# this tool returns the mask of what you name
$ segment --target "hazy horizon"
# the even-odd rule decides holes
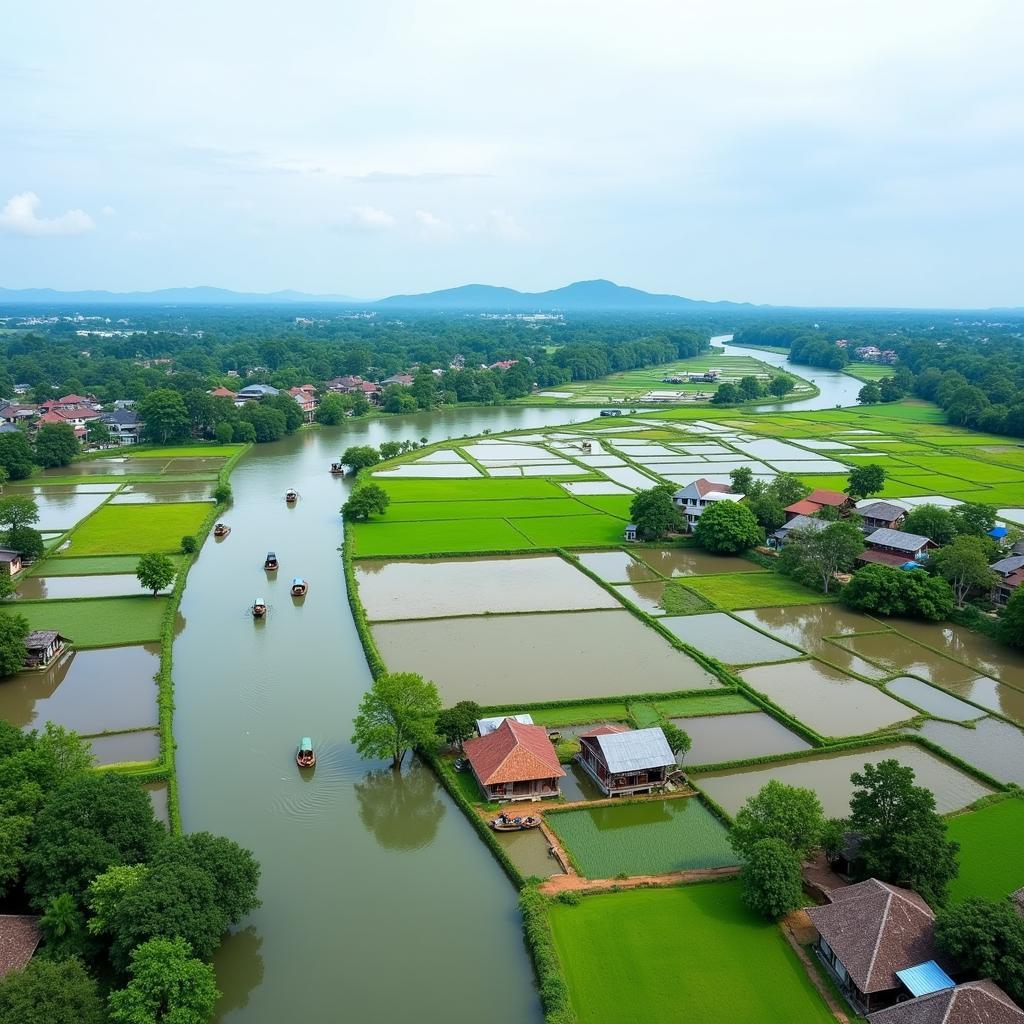
[[[979,309],[1024,306],[1017,252],[1024,196],[1024,131],[1019,102],[1024,73],[1016,52],[1024,8],[1005,0],[837,4],[784,0],[770,7],[747,0],[679,4],[642,0],[621,9],[583,3],[498,5],[300,0],[283,12],[230,1],[213,6],[185,0],[171,11],[107,1],[73,8],[44,0],[11,19],[0,65],[0,125],[7,145],[0,169],[0,287],[128,292],[203,285],[253,293],[288,289],[369,299],[484,282],[534,293],[597,277],[660,294],[788,306]]]

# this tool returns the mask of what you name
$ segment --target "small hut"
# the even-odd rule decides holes
[[[26,654],[25,663],[26,668],[42,668],[48,665],[63,652],[71,641],[55,630],[41,630],[30,632],[25,640]]]

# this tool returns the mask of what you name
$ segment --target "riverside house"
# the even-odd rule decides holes
[[[485,735],[466,740],[463,745],[463,751],[482,791],[488,800],[536,800],[560,795],[559,779],[566,774],[545,729],[540,726],[520,722],[513,718],[505,718],[497,728]]]
[[[991,569],[998,577],[993,587],[991,598],[994,603],[1000,606],[1005,606],[1013,594],[1024,580],[1024,556],[1015,554],[1001,559],[991,565]]]
[[[25,639],[26,655],[25,666],[29,668],[44,668],[63,652],[70,640],[53,630],[31,631]]]
[[[903,567],[910,563],[921,563],[927,559],[930,550],[937,546],[929,537],[891,529],[876,529],[865,538],[866,549],[858,557],[858,562],[881,564],[899,567]]]
[[[632,730],[620,725],[605,725],[579,735],[580,749],[577,760],[607,796],[631,795],[638,793],[648,793],[665,783],[668,771],[676,767],[675,758],[660,727]]]

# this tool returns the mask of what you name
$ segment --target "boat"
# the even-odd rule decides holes
[[[231,528],[224,523],[216,523],[213,532],[214,538],[225,538],[230,532]]]
[[[496,831],[515,831],[526,830],[538,827],[541,822],[539,817],[534,815],[514,816],[507,812],[503,812],[490,822],[491,828]]]
[[[316,756],[313,748],[311,739],[308,737],[303,737],[296,752],[296,763],[300,769],[315,767],[316,762]]]
[[[297,491],[293,488],[289,488],[285,494],[285,499],[286,503],[294,503],[297,501],[298,495]]]
[[[345,472],[343,464],[340,462],[332,462],[330,469],[330,474],[335,475],[344,476]]]
[[[308,589],[308,582],[304,579],[300,577],[295,577],[292,581],[290,590],[292,597],[304,597]]]
[[[469,763],[468,759],[460,757],[455,759],[453,763],[453,767],[456,772],[463,772],[467,771],[469,767]]]
[[[276,571],[279,567],[277,556],[273,551],[269,551],[266,556],[264,564],[265,571]]]
[[[251,612],[254,619],[261,619],[265,617],[267,613],[267,605],[263,597],[257,597],[254,601],[251,608]]]

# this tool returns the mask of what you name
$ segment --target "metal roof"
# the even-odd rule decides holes
[[[635,771],[656,767],[674,765],[675,759],[661,727],[651,727],[643,729],[603,734],[592,737],[593,741],[598,745],[610,772],[616,773]]]
[[[515,715],[502,715],[481,719],[476,722],[478,732],[481,737],[485,736],[496,730],[506,718],[512,718],[519,723],[530,725],[534,724],[531,714],[524,713]]]
[[[1001,575],[1007,575],[1018,570],[1024,566],[1024,555],[1014,555],[999,560],[991,565],[990,568]]]
[[[860,515],[873,518],[883,518],[891,521],[897,519],[906,514],[906,509],[902,506],[888,501],[875,501],[866,505],[858,506],[857,511]]]
[[[932,959],[921,964],[894,972],[900,980],[915,997],[921,996],[946,989],[955,988],[955,983],[943,969]]]
[[[915,552],[927,544],[931,543],[931,539],[926,536],[913,534],[898,530],[882,528],[874,531],[866,539],[867,543],[881,545],[911,552]]]

